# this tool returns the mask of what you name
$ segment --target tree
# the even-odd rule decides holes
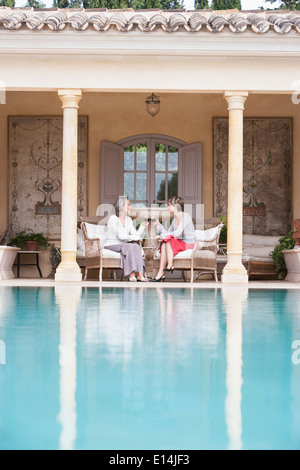
[[[282,2],[280,8],[281,9],[300,10],[300,0],[281,0]],[[265,3],[270,3],[272,4],[276,2],[278,0],[264,0],[267,2]]]
[[[209,5],[209,1],[207,0],[196,0],[195,3],[195,10],[202,9],[206,9],[210,8]]]
[[[54,0],[53,3],[53,7],[62,9],[67,8],[69,8],[70,4],[69,0]]]
[[[0,0],[0,6],[2,7],[6,6],[7,7],[15,7],[15,0]]]
[[[156,9],[156,8],[168,10],[175,9],[184,9],[184,0],[53,0],[53,6],[60,8],[78,8],[82,7],[86,9],[104,8],[111,9],[116,9],[133,8],[134,10],[147,9]]]
[[[241,0],[213,0],[212,3],[211,8],[214,10],[224,10],[237,9],[241,10],[242,9]]]
[[[180,9],[184,8],[184,1],[182,0],[160,0],[161,5],[161,9],[164,10],[176,9]]]
[[[45,8],[46,6],[45,4],[37,0],[27,0],[27,2],[25,6],[25,7],[38,8]]]

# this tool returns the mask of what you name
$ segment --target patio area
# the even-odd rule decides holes
[[[0,234],[8,230],[10,238],[22,231],[41,232],[62,251],[62,259],[54,274],[57,282],[82,282],[83,273],[78,263],[77,229],[82,217],[102,215],[122,193],[128,195],[135,206],[162,206],[173,194],[182,197],[193,216],[200,206],[205,218],[228,217],[227,258],[218,259],[218,270],[224,284],[252,283],[249,266],[255,256],[259,264],[265,245],[261,237],[278,239],[288,234],[299,215],[300,188],[296,181],[300,166],[300,141],[297,90],[297,60],[299,56],[299,14],[295,12],[217,12],[215,17],[209,12],[144,12],[140,15],[130,9],[122,12],[92,11],[15,9],[3,7],[0,11],[0,50],[4,99],[0,114],[0,136],[3,144],[0,150],[0,198],[3,203],[0,215]],[[47,278],[53,270],[49,250],[40,250],[39,263],[43,278]],[[145,103],[152,92],[159,97],[160,106],[153,117]],[[22,266],[20,276],[35,278],[35,268]],[[259,238],[255,246],[244,244],[247,236]]]

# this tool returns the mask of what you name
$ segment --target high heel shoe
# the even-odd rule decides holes
[[[166,278],[166,276],[164,275],[159,278],[158,279],[154,278],[149,281],[150,282],[159,282],[163,281],[164,282]]]
[[[174,269],[173,265],[171,268],[165,268],[164,271],[167,272],[171,272],[173,275]]]

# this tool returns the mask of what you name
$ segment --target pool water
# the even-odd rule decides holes
[[[127,450],[258,449],[300,449],[300,290],[207,289],[131,288],[83,288],[71,286],[60,288],[0,288],[0,449],[86,449]]]

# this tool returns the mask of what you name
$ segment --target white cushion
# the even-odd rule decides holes
[[[275,236],[254,235],[244,234],[243,237],[243,247],[253,246],[257,247],[261,247],[265,246],[274,247],[278,244],[281,237]]]
[[[84,237],[83,232],[81,229],[77,229],[77,256],[85,256],[85,250]]]
[[[77,251],[76,256],[80,258],[83,257],[85,257],[85,250],[79,249],[77,249]]]
[[[219,226],[206,230],[196,230],[195,232],[196,240],[205,241],[205,242],[209,241],[214,240],[217,234],[220,229],[220,224]]]
[[[272,263],[273,261],[270,255],[270,254],[273,250],[272,247],[268,246],[251,246],[253,247],[248,247],[243,250],[243,257],[245,260],[248,256],[250,261],[259,261],[268,262]]]
[[[209,250],[198,250],[197,253],[197,258],[208,259],[213,259],[215,258],[215,254],[213,251]],[[193,251],[193,249],[189,249],[181,252],[177,254],[174,258],[175,260],[178,259],[191,259]],[[160,253],[158,250],[155,255],[155,259],[160,259]]]
[[[105,242],[107,238],[107,227],[102,225],[98,225],[85,223],[86,230],[88,238],[91,239],[99,239],[101,244],[101,247],[104,247]]]

